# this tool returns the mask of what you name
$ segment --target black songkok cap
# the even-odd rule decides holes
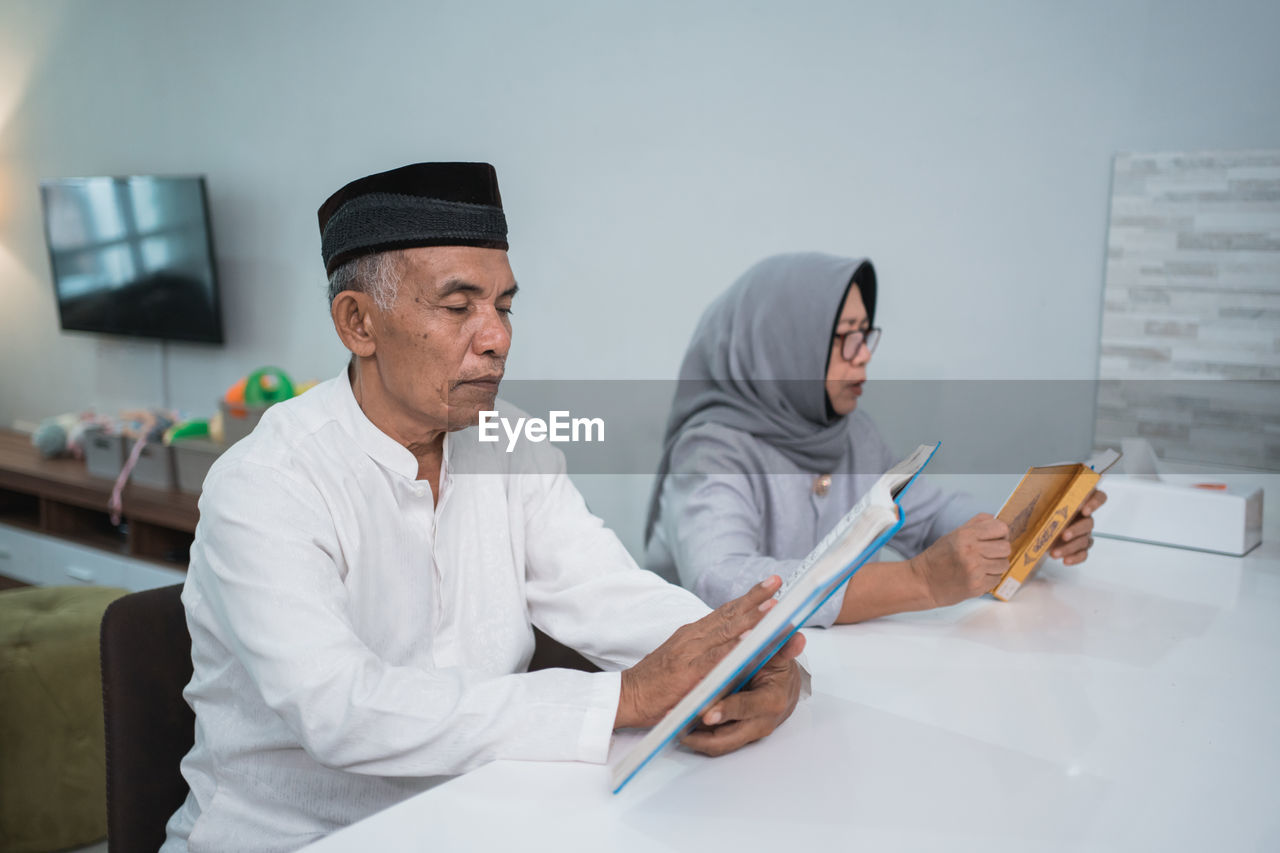
[[[347,262],[361,256],[404,248],[434,246],[469,246],[508,250],[507,229],[494,167],[486,163],[419,163],[357,179],[333,194],[318,210],[322,249],[327,275]]]

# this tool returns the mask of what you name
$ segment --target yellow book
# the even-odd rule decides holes
[[[1117,452],[1109,450],[1097,455],[1087,463],[1063,464],[1030,468],[997,514],[1009,526],[1012,549],[1008,568],[991,592],[994,597],[1007,602],[1031,575],[1051,545],[1074,518],[1105,472],[1120,456]]]

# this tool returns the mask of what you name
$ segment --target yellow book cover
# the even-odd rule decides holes
[[[1012,549],[1008,569],[991,591],[992,596],[1002,601],[1008,601],[1033,572],[1053,542],[1075,516],[1106,470],[1120,457],[1115,451],[1106,451],[1086,463],[1065,464],[1030,468],[996,516],[1008,524]]]

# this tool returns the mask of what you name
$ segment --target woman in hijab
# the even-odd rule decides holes
[[[646,521],[647,567],[718,607],[773,573],[787,578],[816,544],[897,459],[857,403],[881,329],[875,327],[876,277],[871,261],[809,253],[774,256],[756,264],[705,310],[687,352],[666,430],[664,453]],[[1010,552],[1007,525],[978,509],[968,495],[946,493],[920,479],[903,495],[904,526],[890,543],[906,560],[868,563],[815,613],[809,624],[823,626],[950,604],[988,592],[1004,572]],[[1068,565],[1084,561],[1091,543],[1092,513],[1106,498],[1097,491],[1050,551]]]

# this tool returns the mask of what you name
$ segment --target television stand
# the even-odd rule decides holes
[[[198,495],[127,485],[123,493],[121,525],[112,525],[107,507],[114,482],[89,475],[82,461],[68,458],[46,459],[32,446],[29,434],[0,429],[0,575],[24,582],[45,585],[74,583],[112,585],[141,589],[182,581],[198,516]]]

